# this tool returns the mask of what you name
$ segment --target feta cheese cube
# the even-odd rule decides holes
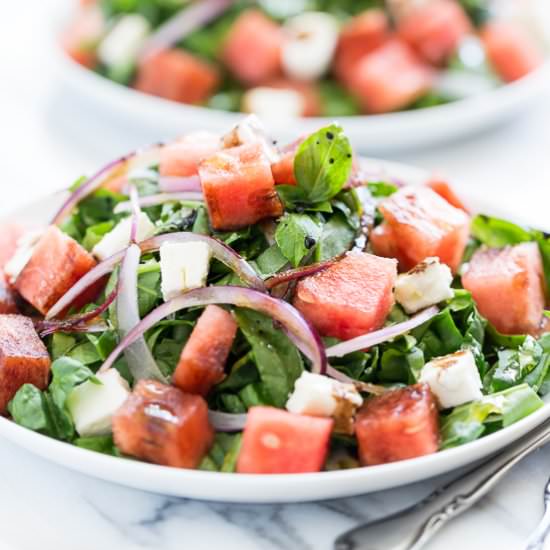
[[[294,389],[286,404],[287,410],[292,413],[316,416],[333,417],[336,422],[336,430],[349,433],[352,428],[353,417],[357,408],[362,405],[363,400],[357,389],[351,384],[346,384],[325,376],[304,371],[296,381]]]
[[[453,407],[482,398],[482,381],[473,355],[470,350],[463,350],[449,355],[433,359],[424,366],[421,372],[420,381],[427,383],[436,397],[439,404],[442,409]]]
[[[221,138],[222,144],[224,148],[229,148],[252,143],[260,143],[270,163],[274,163],[281,159],[277,151],[272,140],[269,136],[266,129],[260,120],[254,113],[246,117],[243,121],[239,123],[229,132]]]
[[[73,419],[77,433],[83,437],[105,435],[111,433],[112,420],[113,416],[122,405],[130,394],[130,389],[127,382],[123,379],[116,369],[112,369],[96,375],[101,384],[90,381],[86,381],[75,388],[69,395],[67,401],[68,409]]]
[[[102,40],[98,48],[98,56],[102,63],[109,67],[118,67],[133,64],[135,61],[141,48],[150,32],[150,25],[146,18],[138,14],[130,14],[122,17],[117,22]]]
[[[249,90],[243,95],[242,105],[243,111],[256,114],[263,119],[270,119],[293,118],[301,116],[304,113],[305,107],[304,99],[300,93],[294,90],[288,89],[279,89],[267,87],[257,87]]]
[[[172,243],[168,242],[161,245],[160,252],[161,284],[161,289],[165,302],[187,290],[205,286],[208,274],[211,255],[210,247],[205,242]]]
[[[433,305],[450,298],[454,296],[451,286],[453,278],[450,268],[445,264],[440,263],[439,258],[433,257],[429,257],[424,260],[407,273],[399,275],[395,287],[395,299],[404,308],[407,313],[414,313],[429,306]]]
[[[111,231],[104,235],[100,242],[95,245],[92,252],[98,259],[103,260],[124,249],[129,245],[131,232],[132,218],[128,217],[120,221]],[[136,237],[137,241],[142,241],[153,236],[155,232],[155,226],[144,212],[140,212],[138,222]]]
[[[335,17],[323,12],[308,12],[289,18],[283,27],[288,38],[283,45],[281,54],[283,70],[291,78],[299,80],[314,80],[320,78],[329,68],[338,42],[339,32],[339,24]]]

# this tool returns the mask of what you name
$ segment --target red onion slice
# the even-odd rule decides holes
[[[141,211],[139,201],[140,200],[138,192],[135,186],[133,185],[129,189],[130,200],[130,204],[132,215],[130,234],[130,243],[134,243],[137,242],[137,234],[139,222]]]
[[[438,314],[439,310],[435,305],[422,311],[404,322],[389,326],[373,332],[339,343],[326,349],[326,353],[328,357],[341,357],[353,352],[366,349],[382,343],[404,334],[423,324]]]
[[[138,243],[142,253],[157,251],[164,242],[205,242],[211,249],[213,256],[236,273],[244,283],[257,290],[265,292],[265,285],[263,281],[250,264],[232,249],[217,239],[208,236],[187,232],[179,232],[156,236]],[[56,316],[75,300],[81,293],[104,276],[112,272],[115,266],[119,264],[124,257],[126,250],[116,253],[96,266],[85,275],[58,300],[46,314],[46,319],[50,319]]]
[[[87,324],[94,320],[107,310],[109,306],[113,303],[117,295],[117,289],[114,289],[109,295],[104,302],[93,310],[85,313],[69,317],[62,320],[52,320],[46,319],[36,324],[37,332],[43,337],[58,332],[86,332]]]
[[[279,285],[305,277],[313,275],[326,269],[340,259],[340,256],[339,256],[323,262],[320,262],[306,266],[288,270],[277,274],[269,278],[265,282],[265,287],[269,290]]]
[[[192,175],[194,176],[182,177],[178,177],[160,176],[158,182],[160,190],[165,193],[186,192],[201,192],[202,190],[200,179],[198,175]]]
[[[128,248],[121,266],[118,285],[119,289],[116,308],[118,330],[121,340],[135,327],[141,322],[139,314],[137,281],[138,283],[138,271],[141,255],[141,250],[136,244],[132,244]],[[151,378],[167,383],[168,381],[159,368],[142,335],[130,345],[124,349],[124,355],[131,373],[135,381],[142,379]]]
[[[145,196],[138,199],[138,205],[140,208],[144,208],[158,205],[173,201],[192,201],[203,202],[204,198],[202,192],[195,192],[187,191],[189,192],[165,193]],[[114,210],[116,214],[130,211],[132,208],[131,201],[127,201],[117,204]]]
[[[104,183],[106,179],[112,175],[115,170],[120,169],[126,164],[129,159],[133,157],[137,153],[133,152],[109,163],[102,168],[89,178],[73,192],[71,194],[64,203],[54,217],[51,223],[54,225],[59,225],[67,218],[78,203],[95,191]]]
[[[193,290],[176,297],[160,306],[147,315],[137,326],[132,329],[113,351],[99,371],[103,372],[110,369],[120,354],[156,324],[170,315],[184,308],[204,306],[211,304],[224,304],[253,309],[268,315],[281,324],[284,331],[295,344],[312,362],[312,372],[319,373],[324,373],[326,368],[326,360],[325,351],[316,332],[311,328],[309,324],[293,306],[288,303],[253,289],[228,286],[213,286]]]
[[[143,46],[140,53],[140,59],[142,62],[159,51],[170,47],[181,40],[195,30],[205,25],[223,13],[233,2],[233,0],[202,0],[192,4],[179,12],[159,27],[148,39]]]
[[[89,287],[96,282],[113,271],[114,267],[120,263],[124,257],[126,251],[122,250],[98,264],[75,283],[49,310],[45,317],[46,320],[52,319],[61,313],[65,309],[79,296]]]
[[[247,418],[247,413],[237,414],[228,413],[210,410],[208,412],[210,422],[216,431],[223,432],[239,432],[243,430],[245,426]]]

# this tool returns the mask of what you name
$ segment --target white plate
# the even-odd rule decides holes
[[[452,471],[499,451],[550,417],[550,398],[545,406],[513,425],[479,440],[466,445],[427,456],[384,465],[342,471],[287,475],[256,475],[217,473],[172,468],[112,457],[79,448],[39,434],[0,417],[0,437],[4,437],[36,454],[56,463],[91,476],[131,487],[174,496],[218,501],[259,503],[299,502],[351,496],[400,486]],[[47,223],[64,198],[63,192],[44,198],[13,214],[7,218],[30,223]],[[426,179],[426,172],[417,168],[378,160],[366,160],[368,170],[389,173],[409,183],[420,183]],[[469,207],[497,215],[505,215],[492,207],[489,211],[478,202],[465,200]]]
[[[546,65],[523,79],[478,96],[444,105],[425,109],[378,115],[338,117],[338,121],[343,125],[349,138],[359,152],[373,153],[435,144],[472,133],[508,119],[519,113],[550,87],[550,60]],[[109,80],[81,66],[68,57],[59,46],[57,38],[67,19],[67,13],[61,13],[54,31],[54,48],[61,80],[72,89],[102,110],[110,117],[121,117],[130,121],[146,133],[151,142],[162,137],[175,137],[192,130],[206,130],[219,131],[235,124],[242,115],[238,113],[233,113],[182,104],[145,94]],[[298,135],[310,133],[323,126],[333,122],[334,118],[312,117],[295,119],[275,119],[265,122],[274,138],[284,141],[292,141]]]

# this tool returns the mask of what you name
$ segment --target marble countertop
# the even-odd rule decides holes
[[[235,548],[242,550],[329,550],[336,535],[364,520],[404,507],[418,500],[449,477],[362,497],[311,504],[263,506],[232,505],[190,501],[148,494],[88,478],[43,461],[5,441],[0,441],[0,550],[147,550]],[[0,20],[0,113],[1,189],[5,192],[0,214],[38,196],[63,187],[85,171],[152,138],[148,133],[86,104],[66,90],[57,76],[55,64],[45,45],[52,39],[51,13],[63,0],[5,3]],[[550,94],[517,120],[477,136],[426,150],[395,154],[391,157],[441,171],[475,194],[494,197],[495,203],[507,205],[510,211],[528,212],[538,226],[550,226],[546,213],[550,189]],[[486,498],[470,512],[457,519],[436,538],[429,549],[517,550],[542,513],[542,488],[550,472],[550,448],[540,451],[520,465]]]

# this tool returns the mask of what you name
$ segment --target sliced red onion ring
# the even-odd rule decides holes
[[[195,2],[182,10],[159,27],[148,39],[143,46],[140,53],[141,62],[159,51],[170,47],[181,40],[195,30],[205,25],[223,13],[233,2],[233,0],[203,0],[199,2]]]
[[[306,266],[288,270],[277,274],[269,278],[265,282],[266,288],[269,290],[281,284],[285,283],[305,277],[313,275],[326,269],[336,262],[341,257],[336,257],[323,262],[320,262]]]
[[[119,278],[119,289],[116,306],[117,322],[119,334],[122,340],[141,320],[139,315],[137,281],[138,275],[138,268],[140,263],[141,251],[138,245],[132,244],[128,248],[121,266]],[[124,355],[131,373],[135,381],[148,378],[152,378],[166,383],[168,381],[159,368],[142,335],[124,349]]]
[[[139,222],[140,215],[141,211],[139,201],[139,195],[136,188],[133,184],[129,189],[130,200],[130,204],[132,215],[130,234],[130,243],[134,243],[137,242],[137,234]]]
[[[268,315],[281,324],[284,331],[295,344],[310,360],[312,364],[311,372],[324,373],[326,368],[326,358],[324,349],[317,334],[295,308],[288,303],[253,289],[228,286],[213,286],[193,290],[176,297],[160,306],[147,315],[137,326],[132,329],[113,351],[99,371],[103,372],[110,369],[120,354],[156,324],[170,315],[184,308],[204,306],[211,304],[226,304],[253,309]]]
[[[265,292],[265,285],[263,281],[250,264],[232,249],[217,239],[203,235],[187,232],[178,232],[153,237],[138,244],[143,253],[157,251],[164,242],[204,242],[209,245],[214,257],[227,266],[237,274],[241,280],[252,288]],[[115,266],[119,264],[124,257],[126,250],[116,253],[96,266],[85,275],[58,300],[46,314],[46,319],[50,319],[56,316],[75,300],[87,288],[104,276],[112,272]]]
[[[117,289],[114,289],[109,295],[104,302],[93,310],[85,313],[69,317],[62,320],[52,320],[46,319],[36,324],[37,332],[43,337],[58,332],[87,332],[86,328],[89,323],[94,320],[107,310],[109,306],[113,303],[117,295]]]
[[[186,192],[201,192],[202,190],[200,179],[198,175],[192,175],[194,176],[182,177],[178,177],[160,176],[158,182],[160,190],[165,193]]]
[[[377,331],[371,332],[332,346],[326,349],[326,353],[328,357],[341,357],[353,352],[366,349],[382,343],[404,334],[425,323],[439,313],[439,310],[435,305],[422,311],[404,322],[383,328]]]
[[[110,162],[89,178],[73,192],[71,194],[64,203],[54,217],[51,223],[54,225],[60,225],[68,216],[79,202],[88,196],[100,187],[104,182],[117,169],[119,169],[132,157],[137,153],[133,152],[129,154]]]
[[[203,202],[204,198],[201,192],[179,192],[177,193],[164,193],[140,197],[138,201],[139,207],[144,208],[154,206],[168,202],[175,201],[196,201]],[[129,212],[132,208],[131,201],[126,201],[117,204],[114,210],[116,214],[123,212]]]
[[[243,430],[245,426],[247,418],[247,413],[237,414],[228,413],[210,410],[208,412],[210,422],[216,431],[223,432],[238,432]]]
[[[96,333],[102,333],[110,329],[110,327],[108,323],[102,320],[98,320],[82,324],[77,324],[70,327],[66,326],[65,320],[58,321],[54,320],[45,321],[41,319],[35,322],[35,328],[38,334],[43,338],[56,332],[73,333],[83,333],[87,334]]]

